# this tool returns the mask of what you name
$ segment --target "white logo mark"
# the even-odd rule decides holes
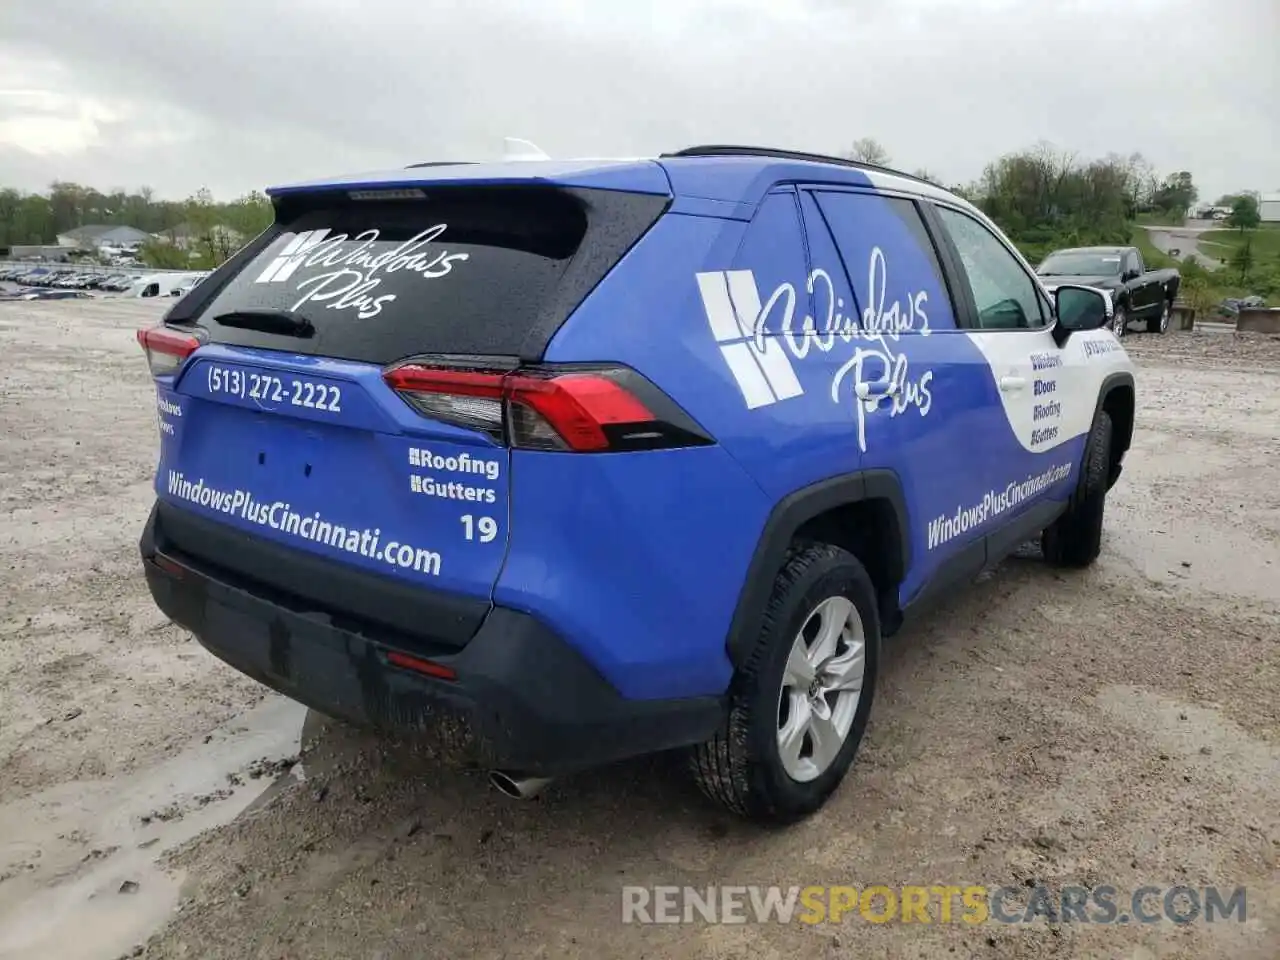
[[[804,394],[802,388],[781,343],[772,338],[758,337],[756,333],[760,316],[766,316],[784,290],[794,294],[789,287],[781,287],[763,308],[753,273],[748,270],[697,273],[696,278],[712,333],[749,409],[753,409]]]
[[[329,233],[329,228],[321,228],[315,230],[302,232],[294,236],[275,259],[271,261],[254,282],[261,283],[284,282],[301,266],[311,251],[322,242]]]

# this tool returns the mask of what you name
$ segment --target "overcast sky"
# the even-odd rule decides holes
[[[647,155],[696,143],[734,141],[838,153],[861,135],[878,138],[902,168],[927,167],[949,181],[968,181],[994,156],[1045,140],[1088,157],[1142,151],[1161,172],[1189,168],[1207,199],[1240,188],[1280,191],[1280,2],[1273,0],[588,0],[0,0],[0,184],[40,190],[58,178],[106,188],[147,186],[178,199],[205,185],[224,198],[278,182],[429,160],[492,158],[506,135],[530,139],[554,157]]]

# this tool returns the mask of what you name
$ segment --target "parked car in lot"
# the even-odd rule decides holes
[[[208,272],[200,272],[176,277],[169,292],[170,297],[181,297],[187,295],[201,282],[208,276]]]
[[[154,505],[139,541],[145,576],[155,603],[217,656],[265,684],[330,715],[413,734],[452,717],[503,792],[530,797],[549,778],[650,751],[682,749],[702,790],[739,814],[790,821],[818,810],[847,773],[868,721],[885,639],[951,587],[963,585],[1035,536],[1052,564],[1083,568],[1099,556],[1104,505],[1133,437],[1133,365],[1111,332],[1111,301],[1095,288],[1061,281],[1051,296],[995,224],[962,198],[922,180],[861,163],[756,148],[704,146],[650,160],[436,165],[275,188],[276,223],[138,336],[156,386],[160,440]]]
[[[10,263],[0,265],[0,281],[41,289],[94,290],[111,293],[120,293],[129,290],[142,275],[143,271],[128,271],[115,268],[95,268],[88,266],[72,266],[53,264]],[[157,276],[157,295],[167,295],[172,287],[187,285],[192,277],[207,277],[207,272],[171,272]]]
[[[87,299],[91,297],[86,291],[31,288],[27,288],[14,293],[0,293],[0,300],[10,301],[19,300],[24,301],[74,299]]]
[[[129,290],[137,279],[137,275],[133,274],[116,274],[109,278],[101,285],[101,289],[105,292],[116,293],[121,293]]]
[[[1115,308],[1111,329],[1116,337],[1123,337],[1132,323],[1143,322],[1148,333],[1164,333],[1168,331],[1173,307],[1180,285],[1180,272],[1172,267],[1147,271],[1140,249],[1130,246],[1097,246],[1063,249],[1052,252],[1039,265],[1037,272],[1049,290],[1062,283],[1083,284],[1106,290],[1113,298]]]

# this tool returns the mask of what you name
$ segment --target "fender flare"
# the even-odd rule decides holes
[[[832,509],[868,500],[886,500],[896,516],[899,536],[889,561],[893,580],[900,583],[911,564],[911,548],[909,516],[900,480],[895,472],[887,469],[873,469],[834,476],[792,492],[776,504],[766,520],[750,563],[730,626],[726,642],[727,655],[736,670],[743,665],[753,645],[777,575],[795,535],[805,523]]]
[[[1098,391],[1092,423],[1096,423],[1098,416],[1102,411],[1109,395],[1117,390],[1128,389],[1134,396],[1134,420],[1136,420],[1136,393],[1134,376],[1128,371],[1119,371],[1108,374],[1103,380]],[[1127,430],[1123,435],[1122,446],[1116,459],[1115,467],[1108,481],[1109,490],[1119,478],[1123,468],[1122,461],[1132,442],[1134,423],[1130,423]],[[1083,476],[1085,461],[1089,454],[1087,443],[1081,455],[1078,476]]]
[[[1102,410],[1108,396],[1115,390],[1126,387],[1134,394],[1136,403],[1136,393],[1134,376],[1126,371],[1119,371],[1108,374],[1100,385],[1096,401],[1093,422]],[[1126,437],[1125,448],[1126,452],[1131,442],[1132,432]]]

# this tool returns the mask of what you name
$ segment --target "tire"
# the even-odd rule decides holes
[[[1126,310],[1124,306],[1117,304],[1115,308],[1111,325],[1111,331],[1118,340],[1126,336],[1127,330],[1128,319]]]
[[[1093,564],[1100,554],[1106,494],[1108,490],[1113,432],[1112,420],[1105,411],[1100,411],[1093,425],[1086,446],[1083,470],[1066,512],[1043,532],[1041,542],[1045,559],[1055,567],[1085,568]]]
[[[1171,302],[1167,299],[1162,299],[1161,304],[1161,312],[1158,317],[1149,319],[1146,324],[1146,329],[1148,333],[1154,333],[1163,335],[1167,333],[1171,322],[1172,306]]]
[[[849,552],[828,544],[800,543],[793,546],[775,580],[756,642],[732,684],[725,727],[711,740],[692,749],[690,760],[694,779],[705,794],[733,812],[753,820],[777,823],[794,823],[818,810],[842,781],[858,749],[870,712],[880,659],[880,625],[874,587],[863,565]],[[842,670],[849,690],[821,689],[822,677],[836,677]],[[814,668],[804,651],[827,666],[807,688],[805,674]],[[784,735],[794,749],[784,754],[781,742]]]

